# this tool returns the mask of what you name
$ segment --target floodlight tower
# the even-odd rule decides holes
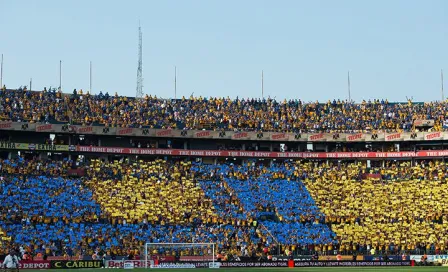
[[[140,23],[139,21],[139,36],[138,55],[138,60],[137,79],[136,94],[136,98],[142,98],[143,96],[143,87],[142,68],[142,33]]]

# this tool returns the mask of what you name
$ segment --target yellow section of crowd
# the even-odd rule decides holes
[[[326,216],[327,223],[331,223],[333,231],[337,234],[342,249],[350,249],[355,244],[369,245],[373,248],[383,250],[392,244],[399,245],[401,249],[414,249],[417,245],[429,247],[433,243],[436,249],[444,250],[448,241],[448,185],[445,181],[441,181],[442,173],[441,169],[446,168],[446,164],[442,162],[412,165],[408,162],[395,164],[393,167],[377,169],[384,174],[388,174],[392,177],[396,176],[403,172],[409,172],[408,180],[392,178],[388,180],[373,179],[357,180],[353,178],[356,173],[364,172],[366,166],[362,164],[349,164],[338,167],[334,165],[303,163],[297,166],[297,172],[304,171],[311,173],[304,181],[310,193],[321,210]]]
[[[88,183],[94,192],[94,197],[104,210],[112,219],[113,223],[130,223],[146,221],[163,225],[169,223],[191,223],[196,218],[206,221],[207,218],[215,217],[211,200],[207,199],[199,185],[195,181],[189,171],[192,162],[167,163],[164,159],[148,162],[140,161],[131,165],[125,165],[116,161],[112,163],[103,163],[98,160],[93,160],[90,171],[93,177]]]
[[[1,228],[0,229],[0,246],[3,246],[4,243],[8,244],[11,240],[11,237],[7,236],[6,232]]]
[[[358,104],[337,100],[306,103],[299,100],[249,99],[235,99],[215,97],[193,97],[174,100],[166,100],[146,95],[144,99],[138,100],[116,94],[111,96],[104,94],[92,95],[81,90],[74,90],[73,94],[44,90],[40,92],[29,92],[25,89],[9,90],[5,88],[0,89],[0,120],[36,122],[73,122],[86,125],[97,124],[114,127],[128,127],[171,128],[243,130],[322,132],[349,132],[386,130],[395,131],[415,131],[414,120],[434,120],[433,131],[447,130],[448,126],[447,117],[448,101],[423,103],[390,103],[386,100],[363,101]]]

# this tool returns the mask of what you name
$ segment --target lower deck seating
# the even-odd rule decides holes
[[[39,162],[16,161],[0,161],[3,176],[0,180],[0,226],[3,231],[3,249],[14,243],[28,246],[35,252],[45,252],[49,254],[64,254],[64,248],[70,248],[73,254],[90,254],[98,249],[107,250],[118,255],[131,249],[141,251],[145,242],[216,242],[220,249],[233,254],[261,251],[263,247],[281,243],[282,250],[303,247],[320,249],[357,250],[370,248],[395,251],[422,248],[444,251],[448,248],[448,185],[439,178],[443,164],[394,165],[374,170],[381,173],[381,179],[362,179],[367,170],[363,164],[336,164],[297,162],[287,162],[267,166],[250,163],[240,166],[229,164],[207,165],[182,161],[140,161],[132,163],[92,161],[86,178],[77,179],[60,176],[60,171],[46,172],[32,170]],[[395,179],[403,170],[407,179]],[[25,165],[26,173],[13,169]],[[59,167],[57,163],[48,162],[44,165]]]
[[[7,234],[13,236],[15,242],[21,245],[30,245],[37,252],[46,252],[48,254],[63,254],[61,249],[65,247],[71,248],[75,253],[92,254],[95,249],[100,248],[113,251],[117,255],[124,254],[123,250],[132,249],[142,250],[145,243],[216,243],[219,248],[229,248],[237,244],[253,244],[253,241],[257,241],[257,235],[254,229],[246,227],[235,227],[231,225],[199,226],[167,226],[139,224],[114,225],[106,223],[73,223],[67,224],[60,222],[52,224],[2,224],[1,227],[5,230]]]
[[[5,221],[10,221],[14,222],[22,220],[26,220],[34,222],[48,223],[62,221],[89,221],[96,220],[101,212],[101,208],[92,198],[92,192],[83,183],[80,179],[74,179],[58,177],[37,176],[10,175],[5,177],[0,185],[0,201],[2,204],[0,207],[0,218]]]
[[[91,178],[87,183],[94,193],[94,199],[101,204],[103,210],[117,222],[138,223],[142,221],[162,224],[179,224],[192,223],[196,221],[205,222],[214,216],[213,207],[210,200],[206,198],[204,193],[189,172],[191,163],[170,163],[163,160],[148,162],[140,161],[131,165],[125,166],[117,161],[110,163],[103,163],[94,160],[92,164]],[[103,172],[112,172],[110,176],[103,176]]]
[[[432,175],[431,181],[423,178],[431,169],[437,169],[435,165],[418,164],[414,166],[406,163],[402,166],[381,170],[385,180],[375,179],[354,180],[348,176],[340,175],[334,166],[321,166],[319,170],[313,165],[302,163],[296,167],[313,174],[319,171],[325,171],[325,175],[311,175],[305,181],[306,186],[322,211],[326,216],[326,222],[332,225],[332,230],[337,234],[341,249],[364,248],[373,248],[377,250],[389,250],[393,251],[412,250],[419,248],[438,250],[447,250],[448,240],[448,184],[437,179],[437,175]],[[408,173],[406,180],[396,179],[389,179],[402,171]],[[351,168],[356,171],[360,171],[364,166],[352,164]]]
[[[257,220],[266,219],[266,215],[273,214],[277,217],[279,222],[271,221],[259,221],[265,228],[260,228],[262,240],[268,244],[279,242],[286,245],[300,244],[304,245],[313,244],[327,244],[336,243],[335,235],[327,225],[323,224],[325,218],[317,206],[303,183],[294,176],[294,168],[289,164],[278,164],[267,167],[259,165],[236,166],[231,164],[217,165],[209,165],[195,164],[192,169],[201,180],[202,186],[206,193],[212,200],[217,210],[225,211],[224,216],[234,216],[238,218]]]

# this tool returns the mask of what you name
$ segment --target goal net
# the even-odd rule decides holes
[[[218,265],[215,258],[216,252],[215,243],[146,243],[144,248],[145,268],[154,268],[170,266],[176,267],[185,266],[207,267],[214,268]]]

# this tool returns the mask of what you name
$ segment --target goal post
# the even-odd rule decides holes
[[[172,263],[187,262],[208,262],[210,267],[213,268],[216,266],[216,248],[215,243],[145,243],[144,253],[145,267],[146,268],[159,264],[159,260],[168,262]]]

